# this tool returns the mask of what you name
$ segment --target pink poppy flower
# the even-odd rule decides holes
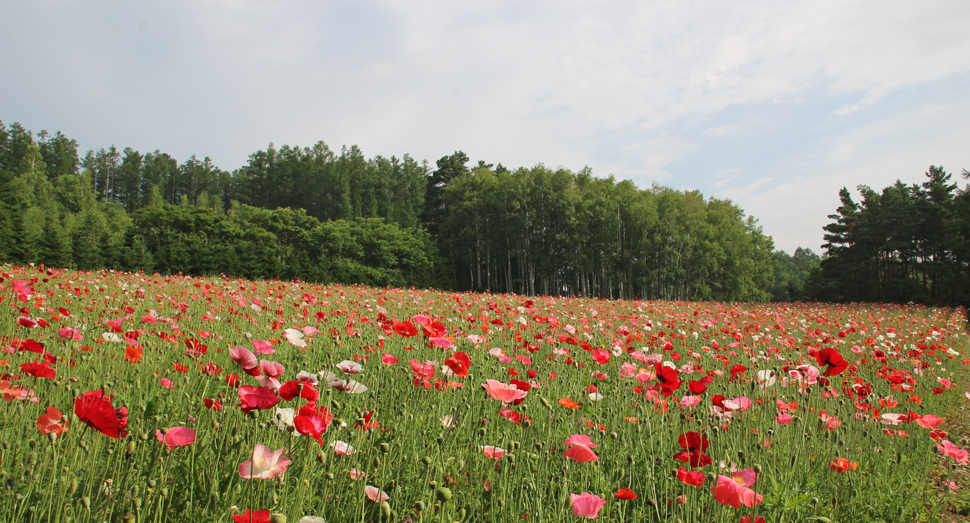
[[[723,403],[724,408],[734,411],[737,410],[745,411],[750,409],[752,407],[753,403],[751,399],[745,396],[741,396],[732,399],[724,400]]]
[[[720,475],[718,478],[718,484],[711,489],[714,494],[715,500],[724,505],[738,508],[742,505],[749,507],[753,507],[762,502],[763,496],[755,493],[752,489],[748,488],[755,483],[756,475],[752,469],[747,469],[733,473],[731,477]]]
[[[60,338],[64,339],[83,340],[83,335],[78,329],[66,327],[65,328],[59,329],[57,334]]]
[[[346,374],[356,374],[360,373],[363,369],[361,365],[356,362],[348,360],[343,360],[335,366]]]
[[[701,402],[701,398],[697,396],[684,396],[680,402],[680,408],[683,409],[691,408],[695,407]]]
[[[619,371],[619,376],[628,378],[636,376],[637,371],[637,367],[635,364],[628,362],[621,364]]]
[[[502,401],[504,406],[521,399],[525,398],[528,392],[518,389],[517,385],[507,385],[495,380],[489,379],[486,383],[482,385],[489,393],[493,399]]]
[[[588,435],[576,434],[572,434],[562,446],[567,446],[582,445],[591,448],[597,448],[597,445],[593,444],[590,437]]]
[[[826,413],[821,414],[821,419],[823,423],[822,428],[830,431],[838,429],[843,423],[837,419],[837,416],[832,416]]]
[[[590,448],[583,445],[575,445],[567,450],[564,454],[564,457],[578,462],[587,462],[598,461],[598,457]]]
[[[174,427],[163,433],[161,430],[156,430],[157,440],[170,449],[174,449],[181,446],[186,446],[191,444],[196,441],[196,432],[192,429],[180,426]]]
[[[442,337],[435,337],[430,339],[430,341],[435,347],[445,349],[449,349],[453,348],[454,344],[450,339]]]
[[[483,451],[484,455],[488,458],[496,459],[496,460],[500,459],[505,456],[506,450],[493,446],[484,446],[480,447]]]
[[[395,365],[400,360],[391,354],[387,353],[382,353],[382,363],[387,366]]]
[[[287,449],[280,449],[272,452],[268,447],[257,444],[252,455],[252,461],[247,461],[240,464],[238,470],[240,476],[246,479],[268,479],[273,478],[284,472],[291,461],[281,454]]]
[[[244,347],[240,346],[236,346],[229,349],[229,353],[232,360],[240,365],[244,369],[252,369],[258,367],[258,361],[255,355],[250,351]]]
[[[368,485],[365,488],[365,494],[369,500],[373,502],[378,503],[389,500],[389,495],[384,492],[376,487]]]
[[[595,495],[584,492],[578,495],[574,494],[570,494],[572,505],[572,509],[575,516],[591,519],[596,519],[600,510],[605,506],[606,500]]]
[[[366,478],[366,473],[355,468],[355,469],[350,469],[349,474],[352,480],[361,480]]]
[[[782,425],[787,425],[793,421],[793,416],[786,412],[787,413],[779,413],[776,418],[777,422]]]
[[[274,346],[270,343],[266,341],[258,340],[253,340],[252,344],[257,354],[263,355],[270,354],[274,354],[275,350]]]
[[[335,453],[339,455],[351,455],[356,452],[354,448],[350,445],[345,442],[337,440],[331,443],[330,445],[334,450]]]
[[[166,378],[161,378],[160,383],[163,387],[170,389],[174,389],[174,385],[172,381],[170,379]]]
[[[952,458],[959,463],[965,464],[970,463],[970,453],[966,450],[961,449],[948,440],[943,440],[938,448],[944,455]]]
[[[916,423],[922,427],[930,430],[934,430],[936,429],[945,422],[945,419],[939,417],[931,414],[927,414],[916,420]]]

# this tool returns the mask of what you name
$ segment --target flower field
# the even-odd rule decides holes
[[[0,386],[4,395],[0,425],[0,521],[112,522],[223,521],[341,522],[346,521],[655,521],[716,522],[939,521],[967,507],[969,440],[961,406],[967,399],[967,321],[963,310],[871,305],[846,306],[615,301],[441,292],[102,272],[88,273],[6,266],[0,270]]]

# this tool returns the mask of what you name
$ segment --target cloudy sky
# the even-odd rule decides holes
[[[595,175],[630,179],[643,188],[655,183],[731,200],[757,219],[781,250],[804,246],[819,252],[826,218],[838,205],[838,189],[866,184],[879,189],[897,180],[918,184],[931,163],[956,174],[970,165],[970,4],[967,0],[657,1],[370,1],[99,1],[0,0],[0,120],[35,130],[58,130],[79,141],[82,151],[115,145],[147,152],[158,149],[184,161],[191,154],[208,157],[229,171],[246,164],[249,154],[272,143],[307,146],[321,140],[334,148],[357,143],[367,156],[406,154],[431,161],[460,149],[476,160],[510,166],[591,167]]]

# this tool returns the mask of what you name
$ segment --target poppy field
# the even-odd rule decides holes
[[[650,521],[719,522],[939,521],[970,506],[967,490],[970,441],[962,406],[968,399],[966,312],[921,306],[703,303],[533,297],[242,280],[4,266],[0,271],[0,411],[0,521],[105,522],[304,522]]]

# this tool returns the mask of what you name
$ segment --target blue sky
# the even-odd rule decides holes
[[[333,148],[356,143],[368,156],[408,154],[431,162],[460,148],[473,159],[514,167],[544,164],[630,179],[643,188],[655,183],[732,200],[756,219],[782,250],[804,245],[820,253],[823,227],[838,204],[838,188],[866,184],[879,189],[897,180],[918,184],[931,163],[956,174],[970,165],[970,1],[631,1],[383,2],[191,1],[149,2],[0,1],[0,119],[36,130],[59,130],[80,142],[82,151],[115,145],[147,152],[158,149],[183,160],[192,154],[207,156],[228,171],[244,165],[249,154],[272,143],[308,146],[322,139]]]

